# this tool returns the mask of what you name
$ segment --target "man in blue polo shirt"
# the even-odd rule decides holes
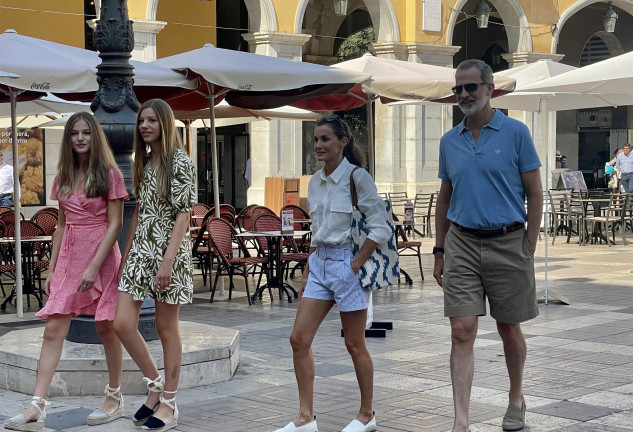
[[[623,151],[617,155],[616,162],[616,167],[620,170],[621,176],[620,184],[621,184],[625,192],[633,192],[633,156],[630,152],[631,148],[629,142],[623,146]]]
[[[534,254],[542,213],[542,192],[539,169],[541,165],[527,127],[490,106],[490,99],[494,89],[492,70],[480,60],[466,60],[459,65],[456,72],[456,84],[453,88],[459,107],[466,116],[462,122],[441,138],[439,176],[441,185],[436,207],[436,236],[434,277],[443,288],[445,316],[450,317],[452,346],[450,362],[455,414],[453,432],[469,431],[468,413],[474,370],[473,348],[478,326],[478,316],[486,315],[486,298],[502,339],[510,381],[509,404],[501,426],[508,431],[521,430],[525,424],[525,404],[522,385],[526,346],[520,323],[538,316],[534,271]]]

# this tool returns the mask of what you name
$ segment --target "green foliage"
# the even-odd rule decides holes
[[[374,27],[368,27],[351,35],[342,42],[337,53],[339,63],[340,62],[360,57],[364,54],[371,51],[371,45],[375,42]]]

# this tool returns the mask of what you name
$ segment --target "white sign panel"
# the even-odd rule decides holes
[[[428,31],[441,31],[442,27],[441,22],[441,0],[423,0],[423,30]]]

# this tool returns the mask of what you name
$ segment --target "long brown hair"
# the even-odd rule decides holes
[[[78,162],[76,154],[73,150],[71,134],[73,128],[78,121],[83,120],[87,123],[91,134],[90,143],[89,166],[83,187],[86,197],[100,197],[107,199],[109,187],[109,170],[113,167],[118,169],[106,137],[98,121],[91,113],[79,112],[72,115],[67,122],[64,130],[58,164],[58,195],[69,196],[73,193],[75,180],[75,168]]]
[[[173,178],[173,167],[172,162],[174,154],[178,149],[182,149],[182,145],[180,137],[177,132],[174,115],[169,105],[164,101],[160,99],[151,99],[142,104],[137,115],[137,121],[133,146],[135,154],[133,169],[133,191],[134,195],[138,196],[140,185],[144,178],[144,166],[149,158],[148,146],[145,142],[141,134],[138,126],[140,117],[143,110],[150,108],[154,110],[158,119],[161,133],[160,160],[157,172],[157,190],[160,197],[167,200],[170,194],[171,182]]]
[[[343,156],[352,164],[364,168],[366,165],[366,161],[365,154],[361,148],[356,144],[353,134],[352,134],[348,124],[340,118],[340,116],[335,114],[328,116],[319,118],[316,122],[316,126],[326,125],[331,128],[334,133],[339,139],[346,138],[348,142],[343,150]]]

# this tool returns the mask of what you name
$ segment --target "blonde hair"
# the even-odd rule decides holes
[[[101,197],[107,200],[109,188],[109,172],[112,167],[118,169],[114,157],[102,128],[97,119],[91,113],[79,112],[72,115],[66,124],[63,135],[58,164],[58,195],[69,196],[74,192],[75,176],[75,169],[78,162],[76,154],[72,147],[72,130],[76,123],[81,120],[87,122],[90,132],[90,150],[88,171],[83,185],[85,197]]]
[[[170,192],[171,182],[173,178],[173,166],[172,162],[174,154],[178,149],[182,149],[182,144],[176,129],[174,114],[169,105],[164,101],[160,99],[151,99],[142,104],[138,112],[133,146],[135,155],[133,167],[133,195],[138,196],[140,186],[144,178],[144,166],[149,158],[148,146],[140,133],[138,125],[140,116],[145,109],[149,108],[153,109],[156,114],[160,127],[161,134],[160,159],[159,165],[157,171],[157,190],[160,197],[166,200],[169,198]]]

